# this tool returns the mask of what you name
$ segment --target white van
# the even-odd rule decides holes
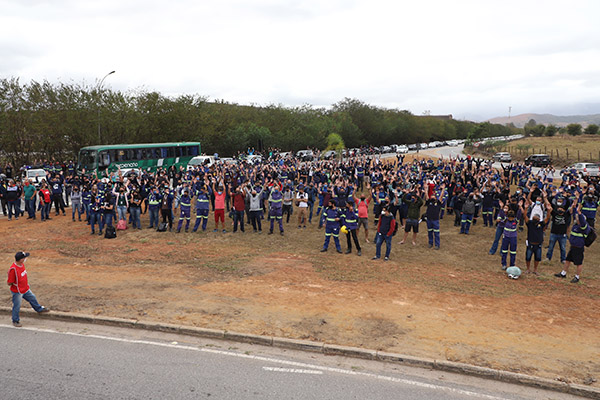
[[[31,179],[32,183],[36,186],[36,189],[41,184],[42,180],[47,178],[46,171],[43,169],[28,169],[26,172],[26,179]]]
[[[191,170],[197,167],[201,167],[206,166],[210,167],[215,163],[215,159],[214,156],[194,156],[189,162],[187,166],[187,170]]]

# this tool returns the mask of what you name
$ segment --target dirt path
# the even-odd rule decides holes
[[[312,227],[304,231],[287,224],[286,236],[246,233],[162,234],[149,230],[120,232],[116,241],[90,235],[85,223],[72,223],[68,217],[56,217],[50,222],[0,220],[0,234],[7,239],[0,246],[3,264],[8,268],[15,252],[23,248],[33,254],[27,264],[32,288],[43,303],[57,310],[184,324],[244,332],[314,340],[468,363],[581,383],[590,378],[600,379],[600,344],[598,316],[600,309],[600,282],[597,269],[598,249],[586,253],[586,277],[578,288],[552,277],[558,265],[544,266],[541,278],[528,277],[517,281],[507,280],[499,270],[497,259],[482,252],[490,244],[482,239],[494,234],[479,226],[468,240],[436,253],[427,251],[425,238],[421,236],[417,247],[394,244],[391,262],[371,261],[374,250],[373,244],[363,244],[363,257],[318,253],[324,233]],[[442,245],[463,239],[452,230],[450,221],[444,220],[442,226]],[[4,304],[10,304],[9,292],[5,289],[0,296]]]

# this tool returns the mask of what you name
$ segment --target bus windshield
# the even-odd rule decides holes
[[[81,150],[79,154],[79,169],[84,169],[88,171],[93,170],[97,168],[97,151],[93,150]]]

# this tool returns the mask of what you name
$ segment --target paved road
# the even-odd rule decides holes
[[[433,371],[422,370],[382,363],[290,351],[265,347],[187,337],[170,334],[42,320],[27,320],[24,329],[0,324],[0,398],[5,400],[20,399],[288,399],[488,399],[519,399],[574,398],[530,388]]]

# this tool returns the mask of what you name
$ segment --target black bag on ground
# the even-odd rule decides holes
[[[105,235],[104,237],[108,239],[116,238],[117,237],[116,233],[116,229],[112,226],[107,226],[105,229]]]
[[[166,222],[163,222],[159,223],[157,230],[159,232],[166,232],[168,228],[168,223]]]

